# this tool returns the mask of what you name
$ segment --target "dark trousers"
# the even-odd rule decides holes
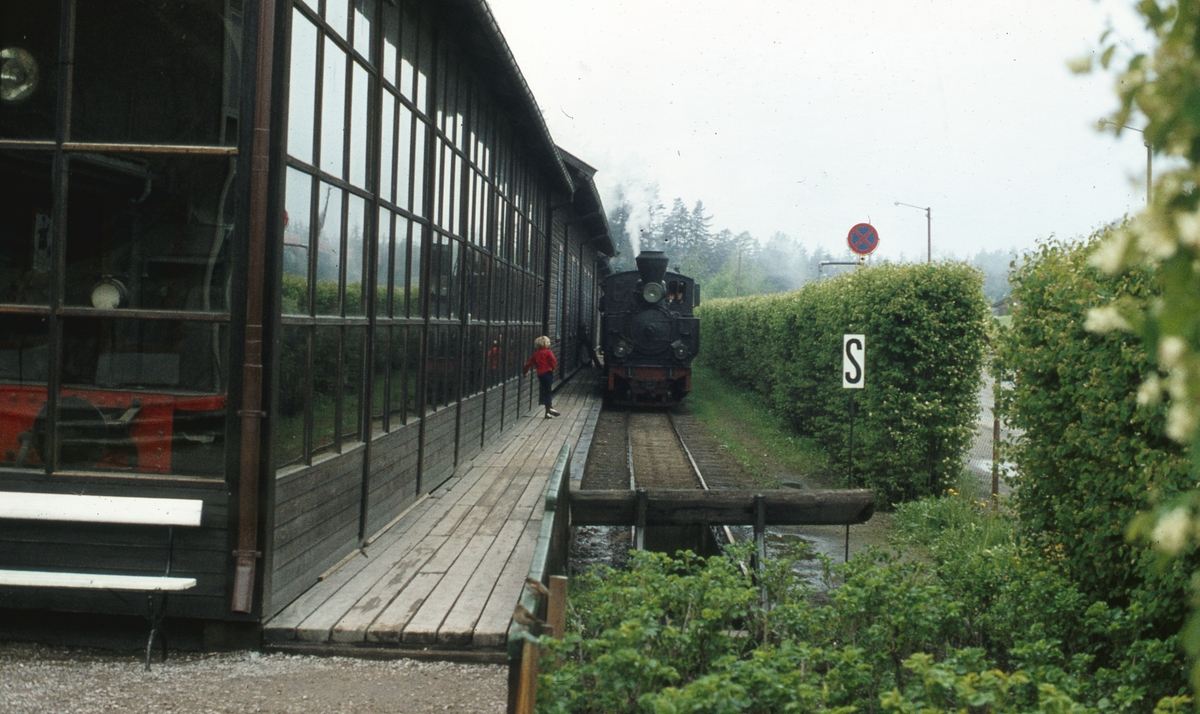
[[[552,409],[552,387],[554,375],[554,371],[548,371],[538,375],[538,379],[540,388],[540,402],[548,409]]]

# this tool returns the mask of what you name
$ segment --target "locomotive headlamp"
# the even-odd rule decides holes
[[[686,358],[688,353],[688,348],[681,340],[677,340],[670,345],[676,358],[681,360]]]
[[[129,293],[125,286],[119,281],[110,277],[104,277],[93,288],[91,294],[91,302],[93,307],[99,309],[114,309],[128,305]]]
[[[665,290],[662,284],[657,282],[646,283],[642,290],[642,297],[649,303],[654,304],[660,301],[665,296]]]
[[[31,54],[25,50],[14,47],[0,49],[0,100],[9,103],[14,103],[24,100],[36,89],[39,79],[39,73],[37,63]]]
[[[614,350],[615,357],[622,358],[627,356],[632,352],[632,348],[628,342],[623,339],[617,341]]]

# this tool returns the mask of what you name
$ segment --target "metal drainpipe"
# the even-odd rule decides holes
[[[257,550],[259,469],[261,424],[265,415],[262,409],[262,343],[264,300],[265,247],[267,228],[271,101],[275,15],[274,0],[258,0],[255,105],[252,147],[245,348],[242,407],[238,413],[241,423],[237,548],[233,553],[236,563],[231,606],[233,612],[248,613],[252,612],[257,560],[262,554]]]

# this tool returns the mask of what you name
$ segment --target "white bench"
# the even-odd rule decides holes
[[[39,587],[138,591],[147,592],[151,623],[151,632],[147,643],[146,670],[149,666],[155,637],[161,635],[164,661],[166,657],[166,639],[162,629],[167,593],[186,590],[197,586],[196,578],[170,576],[173,545],[173,527],[178,526],[200,526],[203,501],[195,499],[101,496],[0,491],[0,519],[156,526],[167,528],[165,569],[163,575],[128,575],[100,573],[0,569],[0,586]],[[158,594],[158,603],[153,602]]]

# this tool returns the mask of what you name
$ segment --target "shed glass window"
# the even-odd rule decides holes
[[[49,152],[13,152],[0,152],[0,216],[4,217],[0,224],[0,302],[25,305],[48,305],[50,301],[50,286],[55,261],[51,243],[54,200],[52,185],[53,154]]]
[[[367,220],[365,199],[357,195],[351,193],[348,198],[346,232],[346,314],[357,316],[366,314],[368,265],[369,228]]]
[[[312,208],[312,193],[314,180],[311,175],[289,168],[286,175],[285,216],[283,231],[283,263],[282,310],[284,314],[309,314],[309,284],[311,233],[314,226]]]
[[[312,164],[315,118],[315,89],[317,85],[317,59],[318,29],[300,10],[294,9],[292,23],[292,49],[290,67],[288,122],[288,145],[291,155],[306,163]]]
[[[309,463],[321,453],[342,451],[368,435],[381,438],[428,412],[455,406],[460,400],[516,376],[541,316],[539,242],[545,241],[543,174],[520,153],[525,141],[493,103],[490,86],[480,81],[457,35],[441,30],[435,16],[419,3],[370,0],[294,0],[290,43],[285,224],[282,231],[283,305],[279,381],[278,465]]]
[[[236,142],[241,16],[226,0],[193,0],[182,3],[150,3],[139,0],[107,0],[103,2],[78,2],[76,7],[71,139],[77,141],[123,142],[170,144],[231,144]],[[33,3],[12,3],[23,7]]]
[[[349,181],[356,186],[364,189],[367,184],[367,168],[369,160],[367,155],[368,139],[370,132],[368,121],[368,107],[371,88],[366,69],[356,61],[352,63],[352,80],[350,96],[351,122],[348,130],[350,149],[350,168]]]
[[[79,153],[69,156],[69,198],[67,219],[65,300],[67,304],[96,307],[225,312],[228,308],[230,237],[233,227],[237,163],[234,157]],[[114,288],[102,296],[96,295],[106,284]]]
[[[276,344],[279,355],[278,395],[276,403],[276,462],[281,467],[303,460],[308,451],[306,414],[308,413],[311,394],[310,382],[312,375],[310,364],[310,330],[301,326],[285,325],[281,328]]]
[[[10,2],[0,3],[0,68],[11,83],[0,94],[0,139],[40,139],[51,140],[55,137],[58,88],[60,8],[55,2]]]
[[[240,0],[191,0],[184,2],[42,0],[0,4],[0,140],[35,140],[31,145],[0,149],[0,403],[22,407],[0,407],[0,468],[144,475],[224,477],[231,306],[234,299],[233,247],[237,245],[239,109],[241,105],[242,16]],[[62,32],[66,17],[73,17],[71,33]]]
[[[344,142],[346,138],[347,57],[345,53],[332,38],[327,37],[324,44],[323,78],[321,100],[321,114],[320,169],[338,178],[343,178]],[[301,91],[302,88],[293,86],[291,91]]]
[[[314,308],[317,315],[339,315],[341,311],[341,302],[339,292],[339,281],[341,277],[342,256],[343,190],[322,182],[319,187],[318,198],[318,210],[316,232],[316,292]]]

